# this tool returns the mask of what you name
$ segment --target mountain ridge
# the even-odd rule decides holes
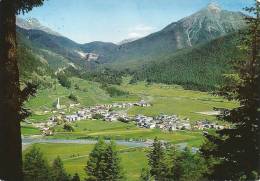
[[[120,46],[116,56],[114,58],[115,62],[129,61],[130,62],[134,60],[139,59],[139,61],[143,61],[155,56],[160,56],[164,54],[171,53],[177,50],[193,46],[198,44],[205,43],[220,37],[239,30],[244,27],[245,27],[244,16],[241,12],[235,12],[219,9],[216,11],[217,7],[210,5],[197,12],[176,22],[170,24],[164,28],[160,31],[151,34],[145,37],[129,43],[124,44]]]
[[[214,4],[209,4],[208,6],[193,14],[178,21],[172,23],[159,31],[134,41],[119,45],[113,43],[96,41],[84,44],[79,44],[65,37],[53,35],[41,30],[28,30],[17,27],[17,31],[21,33],[38,48],[48,52],[53,52],[52,61],[47,61],[49,65],[58,69],[67,65],[73,64],[77,70],[89,71],[90,72],[98,71],[102,73],[102,69],[108,68],[116,71],[129,72],[134,76],[132,81],[139,80],[146,80],[150,82],[156,82],[198,85],[203,87],[212,88],[214,83],[218,84],[223,79],[219,78],[230,69],[225,67],[225,61],[229,62],[229,59],[221,55],[223,51],[227,57],[231,57],[238,52],[232,48],[236,45],[228,38],[222,37],[228,37],[237,32],[245,27],[244,15],[240,12],[235,12],[223,10],[218,6]],[[178,68],[184,65],[189,65],[190,70]],[[197,80],[209,81],[209,84],[200,84]],[[51,62],[58,56],[65,57],[56,60],[55,64]],[[203,51],[208,46],[214,48],[207,52]],[[218,62],[216,60],[217,53],[222,60]],[[210,71],[213,67],[219,70]],[[226,49],[232,49],[231,54]],[[206,75],[201,75],[202,69]],[[214,71],[216,75],[209,73]],[[171,80],[170,76],[176,78]],[[175,76],[171,73],[175,71]],[[216,52],[214,47],[218,49]],[[58,61],[62,61],[61,65]],[[198,68],[199,65],[203,68]],[[154,74],[159,77],[151,75]],[[183,78],[175,77],[178,76]]]

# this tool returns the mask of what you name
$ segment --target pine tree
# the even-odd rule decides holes
[[[121,180],[124,178],[122,169],[120,163],[121,165],[121,162],[117,150],[116,152],[116,147],[114,142],[112,140],[105,151],[105,159],[106,167],[105,172],[104,179],[108,181],[116,181]]]
[[[204,160],[199,154],[195,154],[191,152],[187,147],[184,151],[180,152],[176,158],[173,163],[172,172],[172,177],[171,175],[172,180],[185,181],[190,180],[195,181],[197,180],[198,181],[202,180],[204,174],[207,170],[207,167]]]
[[[78,174],[77,173],[72,177],[71,181],[80,181],[80,178]]]
[[[55,181],[69,181],[70,179],[69,175],[66,172],[64,168],[62,160],[61,161],[60,157],[57,157],[53,162],[52,166],[51,171],[52,180]]]
[[[148,169],[143,168],[141,171],[140,181],[148,181],[152,180],[151,173],[150,175],[150,170]]]
[[[90,154],[90,157],[87,164],[86,171],[88,176],[87,180],[90,181],[94,180],[99,181],[115,181],[122,180],[123,178],[123,174],[122,169],[120,165],[120,159],[116,150],[115,144],[111,141],[110,144],[106,144],[104,140],[100,138],[98,142],[95,146],[93,150]]]
[[[16,181],[23,180],[22,175],[22,157],[21,140],[20,121],[24,119],[28,115],[28,111],[22,108],[24,101],[31,95],[35,93],[35,86],[30,84],[22,90],[20,90],[19,78],[19,74],[16,55],[16,14],[23,13],[30,11],[33,7],[42,5],[44,0],[1,0],[0,3],[0,70],[0,139],[0,179],[9,180],[14,180]]]
[[[38,148],[34,146],[29,152],[25,154],[23,169],[24,173],[24,180],[29,181],[50,181],[51,179],[50,174],[50,170],[49,166],[47,162],[44,158],[42,153],[39,148]]]
[[[155,138],[153,143],[152,148],[148,156],[151,175],[156,179],[154,180],[163,180],[166,176],[167,165],[165,163],[165,159],[166,153],[165,155],[165,150],[162,143],[156,138]]]
[[[102,138],[100,138],[92,151],[89,156],[89,161],[88,159],[87,165],[85,169],[86,172],[89,177],[87,180],[99,180],[104,177],[103,176],[105,173],[106,166],[104,160],[104,154],[107,147],[106,143],[105,142]]]
[[[241,43],[240,48],[247,53],[247,60],[243,61],[235,62],[235,67],[238,73],[234,75],[229,76],[229,81],[227,85],[223,87],[219,93],[229,99],[233,99],[239,101],[240,105],[239,107],[231,110],[225,110],[219,119],[224,120],[232,124],[231,128],[217,131],[215,135],[209,134],[206,135],[207,143],[202,146],[201,150],[203,155],[209,160],[218,162],[212,166],[212,172],[209,177],[216,180],[237,180],[241,179],[248,180],[258,180],[260,172],[260,129],[260,93],[260,44],[260,2],[255,0],[255,6],[247,9],[251,16],[247,16],[246,19],[248,26],[247,30],[241,34]]]

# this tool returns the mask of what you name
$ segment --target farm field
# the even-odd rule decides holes
[[[180,86],[160,84],[155,84],[149,85],[143,81],[136,84],[129,84],[129,78],[125,78],[121,86],[115,86],[121,90],[129,92],[129,95],[116,97],[110,97],[106,91],[102,89],[100,84],[76,78],[71,78],[73,88],[67,89],[58,84],[54,88],[50,89],[39,90],[36,96],[30,99],[25,106],[32,110],[32,116],[28,119],[33,122],[40,122],[45,121],[52,115],[51,111],[55,110],[53,105],[55,104],[58,98],[60,98],[61,105],[69,106],[69,104],[75,103],[67,97],[72,93],[78,97],[78,101],[80,105],[78,108],[100,104],[110,104],[116,102],[136,102],[143,99],[149,102],[154,106],[150,107],[134,107],[127,111],[131,115],[141,114],[149,116],[155,116],[162,113],[171,115],[172,114],[178,115],[183,118],[188,118],[192,121],[206,119],[211,120],[215,120],[215,116],[204,115],[197,112],[203,112],[212,111],[214,107],[219,108],[231,108],[237,106],[236,102],[231,102],[205,92],[185,90]],[[73,113],[77,108],[67,108],[63,111],[69,114],[69,113]],[[75,89],[75,85],[79,85],[79,89]]]
[[[210,120],[215,120],[215,116],[212,116],[200,114],[197,112],[203,112],[212,111],[214,107],[217,108],[232,108],[238,105],[234,102],[228,101],[218,96],[214,96],[210,93],[183,89],[181,86],[173,85],[157,84],[153,84],[149,85],[144,82],[140,82],[136,84],[128,84],[127,78],[122,85],[118,87],[137,96],[152,103],[154,105],[151,107],[134,107],[127,112],[132,115],[141,114],[149,116],[155,116],[161,114],[161,113],[170,115],[173,114],[181,116],[183,118],[188,118],[192,121],[207,119]]]
[[[175,144],[180,143],[186,143],[190,146],[198,147],[203,141],[202,131],[185,131],[165,132],[155,129],[150,129],[138,128],[133,124],[129,124],[118,122],[108,122],[96,120],[89,120],[85,121],[80,121],[71,125],[76,129],[72,132],[65,132],[61,127],[57,127],[55,135],[48,138],[63,139],[97,139],[101,136],[107,139],[124,140],[134,140],[141,141],[152,140],[156,137],[161,140],[164,140]]]
[[[35,144],[35,146],[39,147],[50,164],[58,155],[63,160],[64,166],[68,173],[72,175],[77,172],[80,176],[82,180],[87,177],[84,169],[87,163],[89,153],[90,153],[94,146],[95,145],[72,144],[45,144]],[[139,148],[132,148],[120,146],[117,146],[122,163],[122,167],[125,168],[124,171],[128,181],[135,181],[139,179],[141,173],[141,169],[147,167],[147,160],[146,156],[147,152],[145,149]],[[23,153],[24,155],[32,147],[28,147]]]
[[[23,124],[22,123],[21,128],[22,135],[27,136],[33,135],[37,135],[41,134],[40,130],[32,126]]]

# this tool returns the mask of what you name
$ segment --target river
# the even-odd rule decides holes
[[[24,137],[23,139],[22,137],[22,142],[23,150],[27,148],[30,144],[41,143],[46,143],[63,144],[96,144],[97,142],[97,140],[91,139],[77,139],[73,140],[67,139],[54,139],[38,138]],[[153,144],[152,143],[150,140],[149,142],[135,141],[116,140],[115,140],[115,143],[118,145],[130,147],[149,147]],[[180,150],[184,150],[187,146],[187,143],[185,142],[183,143],[176,144],[176,145]],[[195,152],[199,151],[198,150],[198,148],[192,147],[192,151]],[[109,140],[106,140],[106,142],[109,142]]]
[[[73,140],[65,139],[54,139],[36,138],[22,138],[22,142],[23,146],[24,146],[36,143],[53,143],[58,144],[56,143],[73,144],[93,144],[97,143],[97,140],[89,139],[77,139]],[[151,146],[152,142],[146,142],[136,141],[132,141],[116,140],[115,143],[119,145],[130,147],[147,147]],[[106,142],[109,142],[109,140],[106,140]]]

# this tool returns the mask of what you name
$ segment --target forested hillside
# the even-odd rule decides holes
[[[132,82],[135,82],[141,80],[147,80],[148,82],[152,82],[172,84],[179,84],[191,89],[210,90],[223,83],[223,74],[227,73],[232,71],[232,67],[230,67],[230,61],[235,60],[242,59],[243,55],[237,46],[238,34],[233,34],[223,37],[219,38],[211,42],[206,44],[200,45],[196,47],[188,49],[184,49],[170,56],[165,55],[158,59],[156,59],[152,62],[145,65],[140,69],[135,72]]]
[[[18,33],[18,62],[19,70],[21,77],[21,81],[24,82],[32,81],[36,83],[40,83],[43,86],[49,84],[49,81],[45,78],[53,76],[54,74],[50,67],[49,67],[48,63],[45,59],[34,52],[33,49],[31,42],[26,39],[23,35]]]

